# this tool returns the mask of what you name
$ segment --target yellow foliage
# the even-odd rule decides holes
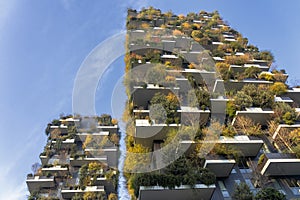
[[[168,83],[169,82],[175,81],[175,77],[173,76],[168,75],[168,76],[165,77],[165,79]]]
[[[197,23],[193,23],[193,27],[194,26],[198,29],[202,28],[201,27],[201,25]]]
[[[111,121],[113,125],[117,125],[118,124],[118,120],[114,118],[111,120]]]
[[[184,28],[182,29],[190,29],[191,27],[191,25],[189,23],[185,22],[184,24],[183,22],[181,26]]]
[[[88,164],[88,168],[90,172],[95,173],[103,170],[103,167],[101,163],[97,162],[92,162]]]
[[[178,17],[181,21],[182,20],[186,18],[185,17],[183,14],[179,14]]]
[[[195,64],[193,63],[191,63],[188,65],[189,69],[195,69]]]
[[[174,31],[173,29],[173,34],[174,36],[178,36],[183,35],[183,32],[179,31],[181,30],[176,29]]]
[[[285,93],[287,89],[287,87],[284,83],[280,82],[275,82],[274,84],[270,86],[270,90],[276,95],[281,95]]]
[[[151,26],[150,25],[146,23],[142,23],[141,26],[142,29],[147,29]]]
[[[110,193],[108,197],[108,200],[118,200],[118,198],[117,194],[113,193]]]
[[[84,150],[86,147],[87,149],[87,147],[92,141],[92,136],[90,135],[88,135],[85,140],[82,146]]]
[[[167,101],[177,103],[175,102],[179,103],[178,100],[177,96],[170,92],[166,97]]]
[[[159,27],[165,29],[167,27],[165,26],[167,25],[163,24]]]
[[[136,144],[132,147],[133,146],[128,147],[128,152],[130,152],[131,153],[127,153],[126,158],[124,162],[124,171],[130,172],[131,171],[142,170],[148,168],[150,164],[150,155],[147,153],[151,151],[150,150],[140,144]]]

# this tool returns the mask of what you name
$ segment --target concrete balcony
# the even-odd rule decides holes
[[[100,162],[106,164],[107,164],[107,156],[106,155],[95,157],[86,157],[88,156],[75,158],[70,158],[70,165],[74,167],[80,167],[85,164],[87,164],[93,162]]]
[[[42,172],[46,173],[57,174],[57,176],[62,176],[67,175],[69,171],[67,167],[63,167],[59,165],[55,165],[57,166],[48,167],[44,167],[42,168]]]
[[[204,168],[207,168],[215,174],[217,178],[228,177],[230,174],[236,162],[232,159],[226,159],[225,157],[219,156],[207,156],[205,159]]]
[[[105,193],[104,186],[86,186],[85,190],[81,190],[80,188],[66,187],[61,190],[61,194],[63,199],[72,199],[72,197],[76,194],[83,194],[87,192],[98,193]]]
[[[230,80],[226,81],[219,79],[217,80],[216,81],[213,90],[213,92],[224,92],[224,88],[225,86],[225,90],[228,91],[234,90],[237,91],[241,90],[246,84],[261,85],[270,85],[274,83],[272,81],[268,81],[255,79],[234,80]]]
[[[293,154],[275,153],[267,153],[269,154],[265,154],[265,158],[263,162],[261,164],[261,169],[260,171],[262,175],[271,176],[299,176],[300,172],[300,159],[296,158],[297,157]]]
[[[234,71],[232,72],[236,74],[237,73],[243,73],[247,68],[252,67],[256,67],[260,69],[262,71],[266,72],[268,71],[270,67],[268,65],[254,64],[246,64],[242,65],[230,65],[230,70]]]
[[[232,124],[233,125],[235,124],[236,120],[237,117],[241,116],[246,117],[251,119],[256,123],[258,123],[262,125],[267,125],[268,122],[271,118],[274,113],[274,111],[269,109],[265,109],[254,107],[250,107],[252,108],[246,108],[246,110],[240,111],[236,111],[236,117],[233,119]]]
[[[178,124],[155,124],[153,120],[151,124],[148,119],[137,119],[135,122],[136,126],[134,127],[136,128],[135,133],[135,141],[136,143],[144,145],[146,147],[152,148],[153,142],[155,140],[163,140],[166,138],[166,134],[169,128],[172,128],[177,129],[181,126]]]
[[[246,136],[242,135],[237,135],[239,136],[229,137],[220,136],[219,139],[215,140],[206,140],[197,142],[193,141],[183,141],[182,140],[181,145],[189,146],[189,148],[185,148],[185,149],[189,149],[188,152],[190,152],[195,148],[197,144],[211,144],[212,148],[215,144],[221,144],[223,145],[232,147],[237,150],[241,152],[242,156],[247,157],[253,157],[257,156],[260,150],[264,143],[262,140],[255,137]]]
[[[31,176],[33,177],[28,176],[26,182],[27,185],[30,192],[30,193],[35,192],[37,192],[42,189],[51,188],[55,187],[55,185],[54,176],[47,177],[45,176]]]
[[[147,108],[149,103],[156,93],[161,93],[165,95],[168,95],[169,93],[173,93],[176,95],[178,95],[179,88],[177,87],[172,87],[174,88],[168,87],[162,87],[158,85],[151,84],[147,84],[147,87],[145,88],[138,86],[134,87],[134,91],[132,95],[133,103],[138,107],[142,107]]]
[[[51,133],[53,130],[58,129],[59,129],[62,135],[67,134],[68,134],[68,126],[62,124],[59,126],[53,126],[55,125],[50,126],[49,132]]]
[[[102,132],[108,131],[110,133],[118,133],[119,129],[118,125],[112,125],[110,126],[97,126],[97,129],[100,131],[104,131]]]
[[[85,152],[87,152],[93,156],[97,158],[101,158],[101,157],[105,158],[106,156],[106,163],[111,167],[116,168],[118,167],[119,151],[118,147],[111,147],[107,148],[99,149],[87,148],[86,147]]]
[[[295,103],[299,106],[300,106],[300,88],[292,88],[286,91],[288,92],[284,95],[287,97],[291,98],[294,102]]]
[[[213,194],[216,187],[215,185],[205,186],[207,185],[201,184],[196,184],[193,189],[189,186],[185,185],[179,186],[181,187],[176,187],[173,189],[164,188],[160,186],[151,186],[147,187],[143,186],[140,186],[139,196],[138,199],[141,200],[154,200],[152,199],[159,200],[171,199],[174,200],[184,200],[199,199],[199,197],[204,200],[210,200]]]
[[[288,124],[279,124],[275,132],[270,134],[273,134],[272,139],[276,140],[275,139],[277,138],[278,134],[280,134],[286,132],[290,132],[296,129],[300,128],[300,124],[286,125]]]
[[[77,133],[77,136],[80,141],[85,141],[87,137],[90,137],[97,138],[98,141],[99,139],[99,141],[105,137],[109,136],[109,131],[100,131],[102,132],[92,133],[84,133],[86,132],[81,133]]]

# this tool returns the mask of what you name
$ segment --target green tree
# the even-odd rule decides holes
[[[234,102],[232,101],[228,101],[226,105],[226,113],[231,119],[235,116],[237,107],[236,106]]]
[[[284,122],[285,123],[289,124],[293,124],[295,123],[297,114],[295,110],[289,105],[285,103],[276,103],[274,107],[274,120],[280,123]]]
[[[246,93],[242,91],[238,91],[234,98],[235,102],[236,107],[237,105],[238,110],[241,110],[246,108],[247,107],[251,107],[253,105],[253,101],[251,97],[252,96],[247,95]]]
[[[296,112],[287,112],[282,116],[284,117],[282,117],[285,124],[291,125],[295,123],[297,116],[296,117]]]
[[[200,179],[201,182],[208,186],[209,185],[211,185],[215,183],[216,179],[216,175],[208,169],[206,168],[205,168],[201,170]]]
[[[167,75],[165,68],[161,65],[157,65],[152,67],[151,67],[147,70],[146,75],[146,81],[149,83],[155,84],[162,85],[165,83],[165,79]]]
[[[188,105],[192,107],[198,107],[202,109],[207,109],[205,108],[210,107],[210,95],[208,91],[201,89],[193,89],[195,90],[190,90],[188,93]]]
[[[253,84],[248,84],[244,86],[241,91],[243,92],[252,98],[252,103],[254,107],[270,108],[273,106],[274,102],[274,97],[272,93],[269,89],[269,88],[263,85],[256,86]]]
[[[235,189],[233,193],[232,199],[235,200],[251,200],[253,199],[253,195],[252,192],[251,192],[249,187],[246,183],[242,182],[241,184],[237,185],[236,183],[235,188]]]
[[[165,123],[169,124],[171,123],[178,122],[178,117],[176,116],[176,112],[179,107],[179,101],[177,98],[174,94],[170,93],[167,95],[165,95],[161,93],[156,93],[152,99],[151,98],[150,104],[154,106],[154,108],[157,108],[153,113],[152,117],[154,117],[154,119],[160,123],[165,119],[164,112],[166,113],[166,121]],[[163,107],[164,111],[160,111]]]
[[[273,188],[269,187],[262,189],[255,195],[255,200],[284,200],[286,199],[285,195],[280,192],[277,190]]]
[[[297,158],[300,158],[300,144],[297,144],[296,146],[292,148],[293,152],[296,154]]]

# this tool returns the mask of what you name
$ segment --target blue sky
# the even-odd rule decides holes
[[[150,5],[166,11],[172,10],[175,14],[183,14],[204,10],[211,11],[218,10],[223,18],[234,28],[241,32],[253,44],[264,50],[271,50],[275,56],[277,66],[287,69],[292,79],[297,79],[300,75],[298,60],[300,56],[300,41],[298,37],[300,30],[300,1],[264,0],[253,0],[249,1],[231,0],[224,1],[210,0],[163,0],[130,0],[126,1],[122,0],[99,1],[95,0],[86,1],[72,0],[36,0],[20,1],[12,0],[8,1],[2,0],[0,4],[0,133],[0,157],[1,161],[0,172],[0,199],[24,199],[26,190],[24,182],[27,173],[30,173],[31,164],[39,160],[38,156],[46,142],[44,131],[46,124],[61,113],[72,113],[72,93],[74,80],[78,69],[88,53],[102,41],[125,28],[126,7],[139,8]],[[96,108],[98,113],[110,112],[110,91],[124,70],[122,59],[118,59],[107,72],[101,81],[96,96]]]

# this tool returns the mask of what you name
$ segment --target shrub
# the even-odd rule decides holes
[[[239,56],[234,56],[236,55],[230,56],[226,56],[225,59],[225,63],[233,65],[242,65],[248,63],[251,58],[250,55],[246,54],[245,55]]]
[[[291,125],[295,123],[296,119],[296,117],[297,117],[295,112],[286,112],[283,116],[282,118],[285,123],[286,124]]]
[[[228,103],[227,101],[226,108],[226,114],[231,118],[233,118],[235,116],[237,107],[236,106],[234,102],[233,101],[229,101]]]
[[[296,144],[298,145],[292,148],[292,149],[295,154],[296,154],[297,158],[300,158],[300,144]]]
[[[235,200],[252,200],[253,198],[253,196],[252,191],[251,193],[249,186],[245,183],[243,182],[239,185],[235,185],[235,189],[233,193],[232,199]]]
[[[274,77],[272,73],[268,72],[262,72],[259,76],[258,78],[261,79],[263,79],[267,81],[273,81],[274,79]]]
[[[193,89],[195,90],[190,90],[188,93],[188,105],[192,107],[198,107],[202,109],[208,107],[210,107],[210,95],[208,91],[201,89]]]
[[[289,105],[285,103],[276,103],[274,107],[274,120],[280,123],[282,122],[290,124],[294,124],[295,123],[297,114],[295,110]]]
[[[220,74],[223,80],[228,80],[232,78],[232,71],[230,69],[230,65],[225,63],[216,63],[216,68],[217,70]]]
[[[237,133],[235,129],[232,125],[229,125],[223,129],[222,134],[224,136],[230,137],[234,137]]]
[[[246,78],[258,78],[258,74],[261,73],[261,69],[260,69],[257,67],[252,66],[248,68],[244,71],[243,75],[245,79]]]
[[[261,125],[259,124],[255,124],[252,119],[251,119],[247,117],[240,116],[236,118],[236,128],[238,132],[240,132],[244,133],[248,135],[260,135],[261,133]]]
[[[266,187],[268,188],[261,189],[255,196],[255,200],[284,200],[286,199],[284,194],[283,194],[274,188]]]
[[[253,101],[251,97],[252,96],[247,95],[246,93],[242,91],[238,91],[234,98],[235,101],[234,102],[238,109],[239,110],[245,109],[247,107],[251,107],[253,105]]]
[[[199,178],[201,182],[208,186],[209,185],[211,185],[215,183],[216,179],[216,175],[212,172],[205,168],[204,170],[203,168],[201,174]]]
[[[287,87],[284,83],[280,82],[276,82],[271,86],[270,87],[270,91],[275,95],[281,95],[285,93],[286,93]]]
[[[167,74],[165,69],[160,65],[156,65],[158,66],[151,67],[151,68],[147,70],[146,77],[146,81],[149,83],[160,85],[165,83],[165,79]]]

